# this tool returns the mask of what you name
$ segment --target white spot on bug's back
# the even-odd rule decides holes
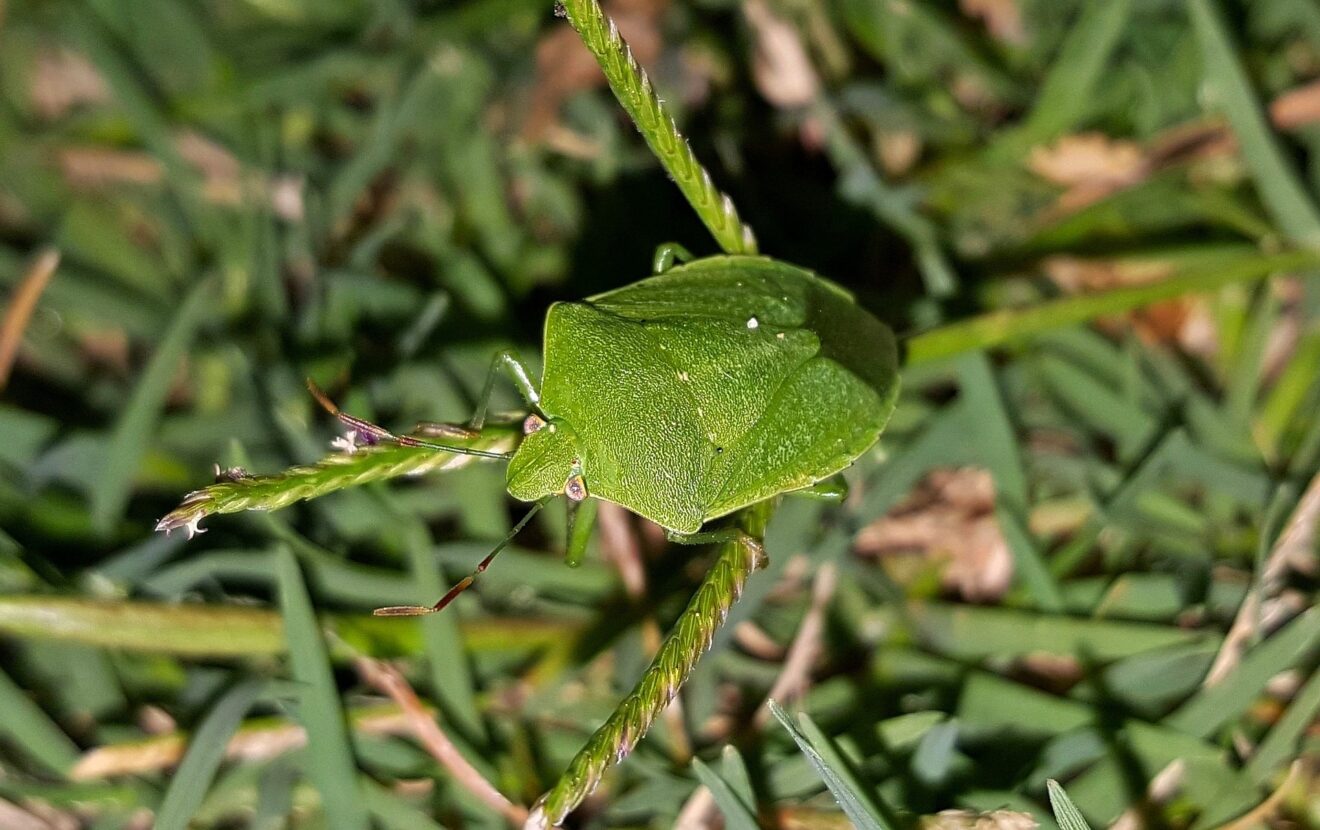
[[[759,320],[754,316],[749,318],[746,325],[748,329],[757,329],[759,326]]]
[[[784,332],[781,332],[777,333],[776,338],[780,340],[784,340],[785,338],[785,334]]]
[[[678,371],[678,377],[680,381],[687,382],[690,380],[688,373],[685,371]]]

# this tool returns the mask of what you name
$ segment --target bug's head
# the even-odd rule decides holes
[[[562,493],[575,501],[582,501],[588,494],[582,468],[582,455],[576,434],[564,422],[553,419],[548,421],[536,414],[531,414],[524,423],[525,436],[509,463],[506,478],[508,491],[513,497],[523,501],[535,501],[550,495]]]

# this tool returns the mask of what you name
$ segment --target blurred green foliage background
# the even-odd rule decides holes
[[[1320,12],[1312,0],[619,0],[607,6],[701,157],[756,231],[763,251],[838,279],[903,336],[995,311],[1007,313],[994,337],[962,332],[953,358],[912,363],[897,416],[879,447],[848,472],[853,494],[844,509],[787,500],[769,530],[770,568],[757,575],[674,709],[572,820],[593,827],[727,827],[840,828],[846,819],[788,733],[760,709],[767,692],[808,715],[817,741],[879,815],[898,827],[946,809],[1024,811],[1050,829],[1044,781],[1058,777],[1093,826],[1193,828],[1320,826],[1317,774],[1320,620],[1315,604],[1320,445]],[[550,509],[451,611],[424,621],[371,619],[372,606],[431,601],[506,532],[522,510],[505,498],[501,465],[486,463],[341,493],[276,513],[212,517],[196,540],[152,534],[154,522],[222,466],[269,473],[324,457],[335,428],[302,388],[313,375],[350,410],[393,426],[467,418],[493,350],[512,345],[535,362],[545,307],[642,278],[656,244],[677,240],[701,255],[716,249],[605,89],[591,59],[548,0],[9,0],[0,4],[0,375],[0,827],[497,827],[507,822],[431,756],[381,689],[377,658],[392,658],[473,768],[516,805],[534,801],[635,681],[710,560],[608,510],[596,557],[574,570],[559,563],[564,515]],[[1039,303],[1144,285],[1204,291],[1019,339]]]

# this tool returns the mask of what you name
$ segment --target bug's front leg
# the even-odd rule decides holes
[[[526,367],[513,350],[506,349],[497,353],[493,358],[472,418],[464,425],[441,422],[419,422],[414,429],[414,434],[461,439],[470,439],[478,437],[484,425],[495,382],[501,373],[505,374],[512,382],[520,395],[529,406],[535,408],[539,402],[539,394]]]
[[[498,375],[502,372],[511,380],[520,395],[529,406],[535,408],[539,403],[539,395],[527,367],[523,364],[514,351],[505,349],[494,355],[475,413],[468,425],[469,429],[479,431],[484,425],[490,398]]]

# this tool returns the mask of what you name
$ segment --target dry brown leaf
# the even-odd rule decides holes
[[[1065,186],[1102,182],[1123,184],[1130,181],[1145,169],[1145,159],[1141,148],[1134,142],[1112,138],[1096,132],[1062,136],[1053,145],[1033,147],[1027,163],[1032,171],[1052,182]]]
[[[54,824],[35,814],[7,800],[0,798],[0,826],[12,830],[55,830],[59,825]],[[72,820],[64,826],[74,830],[78,827],[78,822],[70,816]]]
[[[1022,45],[1027,41],[1020,8],[1016,0],[960,0],[960,8],[965,15],[981,19],[992,36],[1001,41],[1013,45]]]
[[[572,27],[566,24],[552,28],[538,43],[535,50],[536,80],[531,90],[528,112],[522,124],[521,133],[528,141],[541,141],[557,122],[559,110],[564,101],[577,92],[604,86],[605,79],[595,60]],[[663,45],[658,21],[668,4],[668,0],[615,0],[605,4],[605,11],[614,22],[637,62],[644,67],[652,65],[660,54]]]
[[[1282,130],[1295,130],[1320,121],[1320,79],[1305,85],[1286,91],[1274,99],[1269,106],[1269,115],[1275,126]]]
[[[1039,825],[1031,814],[1008,810],[999,810],[986,812],[958,809],[948,809],[935,814],[921,817],[920,822],[921,830],[1035,830]]]
[[[819,89],[817,74],[796,27],[773,12],[764,0],[744,0],[743,10],[756,42],[752,64],[753,79],[758,90],[767,101],[779,108],[793,108],[805,106],[815,100]]]
[[[784,830],[853,830],[854,826],[844,813],[837,809],[830,811],[813,806],[791,805],[777,807],[774,816],[775,821],[773,825]]]
[[[738,647],[752,656],[768,662],[782,659],[786,649],[755,623],[749,620],[745,620],[736,625],[733,631],[733,638]]]
[[[173,766],[181,760],[187,744],[187,736],[177,732],[136,742],[102,746],[86,751],[68,774],[71,780],[84,781],[156,772]],[[231,760],[259,761],[268,759],[306,745],[306,733],[299,724],[277,724],[242,730],[232,736],[226,747],[225,757]],[[371,710],[359,712],[352,722],[355,729],[369,735],[406,735],[411,733],[411,726],[406,715],[396,706],[377,706]]]
[[[117,184],[152,185],[159,183],[163,179],[164,171],[162,164],[146,152],[117,150],[96,146],[70,146],[59,149],[56,154],[56,162],[67,183],[74,188],[85,189],[96,189]]]
[[[1121,317],[1102,318],[1097,325],[1114,330],[1125,330],[1129,324],[1146,343],[1173,344],[1189,354],[1208,357],[1215,353],[1218,343],[1212,314],[1203,298],[1187,296],[1156,303],[1131,312]],[[1096,292],[1125,286],[1145,284],[1168,278],[1174,271],[1173,263],[1161,260],[1125,260],[1089,259],[1062,255],[1045,258],[1041,264],[1042,270],[1056,284],[1070,293]]]
[[[914,552],[943,562],[942,584],[969,601],[994,601],[1006,592],[1012,579],[1013,567],[1012,558],[994,515],[995,499],[992,478],[984,469],[968,468],[933,470],[914,490],[912,494],[885,517],[864,529],[857,539],[856,550],[863,555],[882,556]]]
[[[236,179],[241,171],[241,163],[225,147],[193,130],[184,130],[179,132],[175,138],[175,145],[181,157],[208,178],[214,177]]]
[[[1065,693],[1084,678],[1085,672],[1081,663],[1076,656],[1043,652],[1034,652],[1023,655],[1014,661],[1014,675],[1020,679],[1024,679],[1030,685],[1048,689],[1060,694]]]
[[[60,254],[58,250],[51,248],[42,251],[36,256],[22,279],[9,296],[0,323],[0,390],[5,387],[20,349],[23,337],[41,296],[57,269],[60,261]]]
[[[51,121],[59,119],[78,107],[104,103],[110,100],[109,88],[93,64],[80,53],[64,47],[42,49],[37,53],[29,87],[29,97],[36,114],[44,120]]]
[[[983,78],[974,72],[958,70],[949,84],[949,91],[960,106],[970,113],[986,116],[994,116],[1002,110],[1002,103]]]
[[[301,223],[305,217],[305,205],[304,201],[305,179],[301,174],[285,174],[273,178],[270,187],[270,204],[275,215],[290,223]]]
[[[1042,261],[1043,270],[1059,286],[1071,292],[1100,291],[1118,287],[1144,284],[1166,278],[1174,272],[1172,263],[1161,260],[1128,260],[1090,259],[1064,255],[1048,257]]]
[[[876,137],[879,158],[885,173],[891,176],[901,176],[910,171],[920,157],[922,149],[921,137],[912,131],[904,130],[879,133]]]
[[[1180,758],[1170,762],[1153,777],[1148,785],[1143,805],[1157,806],[1166,804],[1175,797],[1182,788],[1186,771],[1186,761]],[[1149,826],[1144,810],[1134,806],[1125,810],[1110,826],[1109,830],[1142,830]]]
[[[183,159],[202,175],[202,195],[210,203],[234,207],[241,205],[250,197],[267,200],[276,215],[289,222],[300,222],[304,214],[303,197],[304,182],[300,176],[282,175],[268,180],[261,175],[245,171],[241,163],[227,148],[196,132],[185,129],[176,136],[176,148]],[[96,145],[71,145],[55,150],[55,163],[68,185],[78,189],[95,190],[120,185],[154,186],[164,182],[166,172],[163,164],[151,154],[141,151],[114,149]]]
[[[1151,172],[1151,163],[1139,145],[1134,142],[1110,138],[1098,132],[1063,136],[1051,145],[1032,147],[1027,162],[1029,169],[1050,182],[1066,188],[1046,217],[1053,218],[1073,212],[1144,180]]]
[[[171,715],[161,707],[153,705],[145,705],[139,710],[137,718],[139,728],[148,735],[162,735],[176,731],[178,727],[177,723]]]
[[[191,166],[201,173],[204,180],[203,189],[205,197],[213,203],[229,205],[241,205],[243,198],[242,165],[225,147],[194,131],[185,129],[175,136],[175,146],[180,156]]]
[[[1174,126],[1152,139],[1144,149],[1133,143],[1096,134],[1065,136],[1051,146],[1033,148],[1028,159],[1029,168],[1048,180],[1068,188],[1042,218],[1042,222],[1050,222],[1144,181],[1153,173],[1175,164],[1195,160],[1221,159],[1237,153],[1238,145],[1224,122],[1203,120]],[[1269,112],[1271,123],[1280,130],[1296,130],[1320,122],[1320,81],[1315,81],[1283,93],[1270,103]],[[996,2],[992,0],[967,0],[971,2]]]

